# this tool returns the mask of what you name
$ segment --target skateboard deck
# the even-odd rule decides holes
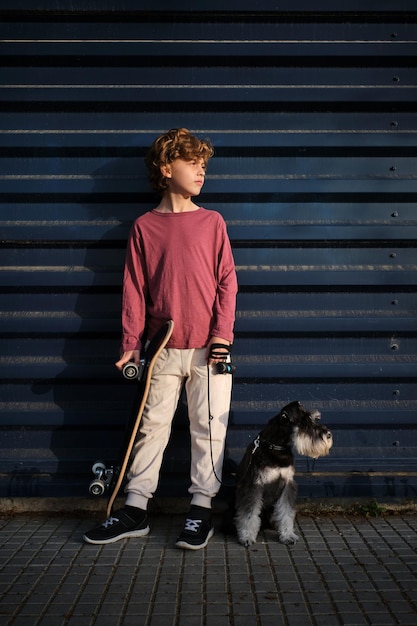
[[[95,478],[90,484],[89,490],[92,495],[101,495],[108,490],[107,516],[111,515],[114,502],[120,489],[127,471],[133,446],[135,442],[143,411],[148,397],[153,369],[157,359],[171,337],[174,325],[173,321],[169,319],[159,330],[149,343],[141,359],[140,368],[141,375],[139,379],[135,407],[130,418],[127,423],[118,461],[115,465],[108,468],[100,460],[91,467]],[[126,371],[126,377],[131,378],[131,373]]]

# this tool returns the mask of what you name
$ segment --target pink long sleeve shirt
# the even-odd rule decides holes
[[[133,224],[128,241],[124,275],[122,313],[122,351],[140,350],[143,332],[146,324],[149,339],[167,319],[174,319],[174,330],[167,347],[183,349],[206,347],[211,336],[217,336],[232,343],[236,303],[237,281],[234,261],[224,219],[215,211],[200,208],[194,211],[179,213],[163,213],[153,210],[139,217]]]

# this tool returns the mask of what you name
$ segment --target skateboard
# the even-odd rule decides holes
[[[148,344],[140,361],[139,367],[131,362],[125,365],[123,372],[125,378],[132,379],[138,378],[138,386],[134,409],[130,418],[127,423],[125,433],[118,460],[115,465],[108,467],[101,461],[96,461],[92,467],[92,471],[95,477],[89,485],[89,493],[94,496],[101,496],[107,491],[108,495],[107,508],[107,516],[111,515],[113,505],[124,479],[128,467],[133,446],[135,442],[143,411],[148,397],[154,365],[170,338],[174,327],[174,322],[169,319],[159,330]]]

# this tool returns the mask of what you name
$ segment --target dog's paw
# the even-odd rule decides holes
[[[252,515],[249,513],[244,516],[243,518],[243,514],[240,514],[235,517],[235,521],[238,539],[239,543],[246,547],[248,547],[256,543],[257,537],[260,529],[261,523],[261,518],[257,515]]]
[[[288,533],[286,534],[280,534],[279,537],[280,542],[285,545],[295,545],[300,537],[294,533]]]
[[[238,540],[240,544],[247,548],[255,544],[256,542],[256,536],[255,538],[246,534],[244,535],[238,535]]]

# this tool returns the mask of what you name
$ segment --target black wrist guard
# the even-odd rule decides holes
[[[210,349],[209,358],[212,359],[221,359],[225,360],[230,353],[231,351],[231,345],[224,344],[218,343],[214,343],[210,345]]]

